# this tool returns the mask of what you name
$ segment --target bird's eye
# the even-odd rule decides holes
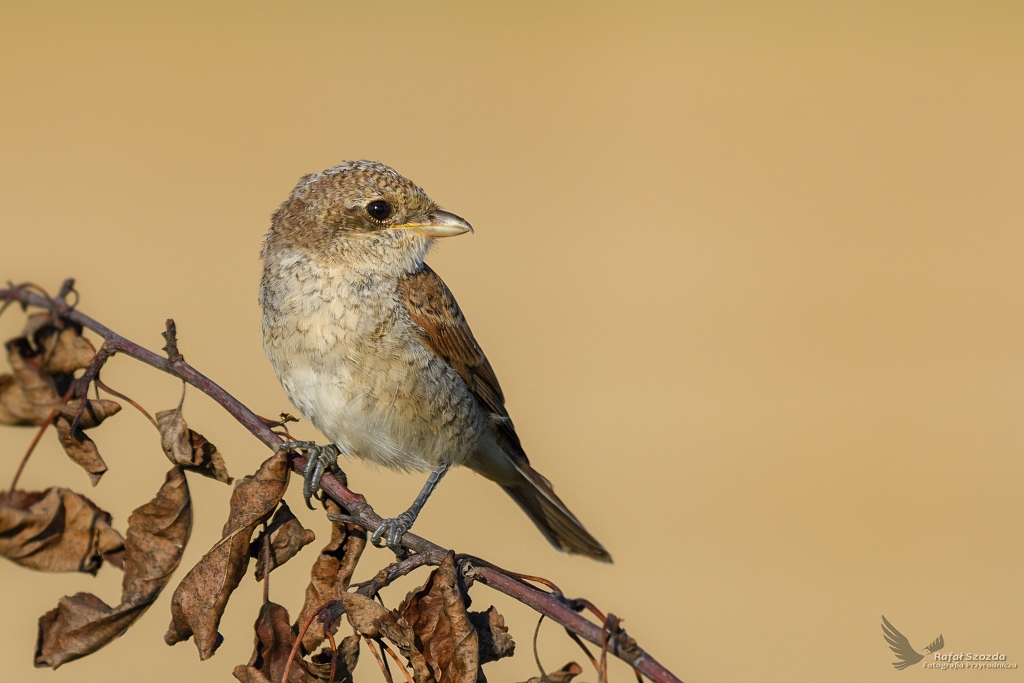
[[[376,200],[371,202],[366,206],[366,210],[369,216],[374,219],[380,221],[386,220],[392,213],[392,207],[389,202],[382,200]]]

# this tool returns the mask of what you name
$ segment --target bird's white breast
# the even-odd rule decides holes
[[[299,251],[286,251],[266,261],[261,293],[265,349],[288,396],[299,412],[345,452],[396,469],[425,470],[443,460],[460,464],[475,447],[486,419],[461,379],[420,342],[392,278],[316,262]]]

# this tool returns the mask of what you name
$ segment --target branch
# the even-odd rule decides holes
[[[107,355],[122,353],[182,380],[209,396],[270,449],[277,452],[284,442],[263,420],[220,386],[187,363],[178,350],[174,321],[169,319],[164,335],[169,358],[165,358],[127,339],[66,303],[65,297],[74,291],[74,280],[68,279],[62,286],[58,298],[54,299],[35,292],[32,284],[0,289],[0,300],[47,309],[56,315],[85,327],[103,338]],[[619,629],[613,638],[607,637],[611,614],[604,625],[598,625],[577,613],[587,602],[567,599],[559,591],[547,592],[528,584],[516,575],[474,558],[467,558],[467,578],[475,579],[523,603],[574,633],[625,661],[655,683],[682,683],[679,679],[638,646]],[[402,537],[402,545],[417,555],[386,568],[360,591],[372,594],[396,578],[422,565],[439,565],[449,550],[409,532]],[[369,531],[375,531],[383,521],[362,495],[353,492],[330,473],[324,473],[321,483],[324,492],[348,512],[349,520]],[[293,472],[303,473],[306,460],[300,456],[294,456],[291,461]]]

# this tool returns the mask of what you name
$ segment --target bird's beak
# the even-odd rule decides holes
[[[409,230],[425,237],[436,238],[455,236],[468,232],[473,232],[472,226],[466,221],[457,215],[441,210],[435,210],[428,215],[426,221],[418,221],[392,226],[397,230]]]

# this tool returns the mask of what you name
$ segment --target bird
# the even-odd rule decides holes
[[[499,382],[448,286],[423,260],[437,239],[474,232],[468,221],[439,207],[420,187],[380,161],[349,161],[300,179],[291,194],[274,213],[262,250],[263,269],[260,287],[264,349],[289,400],[329,441],[325,446],[309,441],[290,441],[283,448],[307,453],[303,492],[307,505],[317,496],[324,471],[340,472],[339,455],[361,458],[393,470],[431,473],[411,507],[396,517],[385,519],[372,535],[371,542],[403,556],[402,536],[411,528],[434,489],[452,466],[465,466],[502,486],[556,549],[610,563],[612,557],[557,496],[551,483],[531,466],[510,417]]]
[[[914,649],[907,638],[901,633],[882,615],[882,627],[884,637],[888,644],[890,649],[896,656],[899,661],[891,663],[895,669],[901,670],[918,663],[927,655],[941,650],[944,646],[944,640],[941,634],[928,646],[919,652]]]

